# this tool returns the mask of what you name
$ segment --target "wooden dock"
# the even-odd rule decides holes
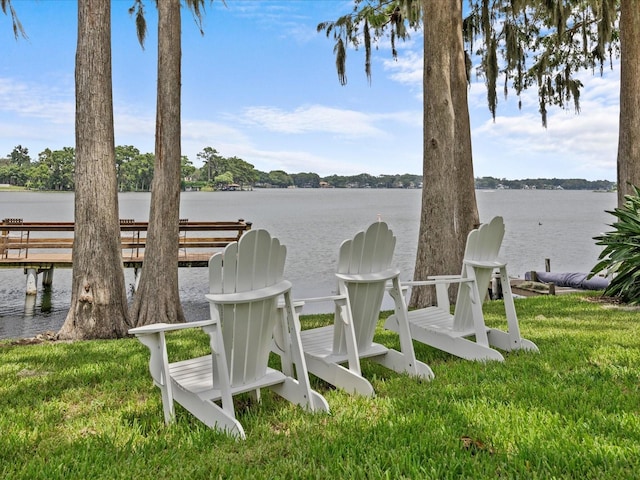
[[[54,268],[72,268],[73,231],[75,227],[73,222],[25,222],[21,219],[11,218],[0,221],[0,269],[23,268],[27,277],[27,295],[37,294],[37,275],[43,272],[43,286],[51,285]],[[212,255],[230,243],[239,239],[243,233],[251,229],[252,223],[241,219],[234,221],[205,222],[201,221],[191,222],[187,219],[181,219],[179,225],[178,267],[207,267],[209,259]],[[148,222],[136,222],[132,219],[121,219],[120,223],[123,266],[136,270],[136,285],[144,260],[144,254],[147,238]]]

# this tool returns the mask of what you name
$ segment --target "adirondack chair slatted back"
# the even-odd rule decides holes
[[[496,216],[489,223],[483,224],[477,229],[472,230],[468,235],[463,262],[462,276],[466,278],[475,275],[478,292],[480,296],[479,301],[483,301],[486,294],[493,271],[493,267],[476,268],[472,267],[472,262],[485,262],[489,263],[498,261],[498,257],[505,231],[503,217]],[[473,326],[471,310],[471,299],[469,288],[461,287],[458,292],[454,320],[454,330],[465,330]]]
[[[343,274],[366,274],[385,271],[391,267],[395,247],[396,239],[393,233],[385,222],[375,222],[367,230],[357,233],[353,239],[344,241],[340,248],[337,272]],[[339,285],[339,290],[347,289],[352,311],[356,342],[358,349],[365,349],[371,346],[386,286],[386,281],[382,280],[377,282],[357,283],[348,283],[344,285]],[[333,348],[335,352],[343,353],[347,350],[342,328],[335,328],[334,333]]]
[[[220,314],[226,357],[231,376],[231,387],[247,383],[263,376],[266,372],[276,318],[278,298],[274,297],[265,300],[240,302],[234,304],[211,306],[211,315]],[[279,240],[271,237],[267,230],[250,230],[236,242],[230,243],[224,251],[211,257],[209,264],[210,293],[240,293],[274,285],[283,280],[284,267],[286,255],[286,247],[280,244]]]

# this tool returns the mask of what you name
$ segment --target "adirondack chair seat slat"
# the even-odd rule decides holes
[[[429,327],[435,331],[441,330],[443,334],[461,337],[471,336],[475,333],[474,329],[457,330],[454,324],[452,315],[444,311],[437,307],[425,307],[427,308],[411,311],[408,314],[411,329],[416,327],[423,328]]]
[[[198,394],[204,399],[220,397],[222,388],[218,380],[213,376],[213,366],[212,357],[210,355],[179,362],[172,363],[169,368],[170,375],[180,387],[188,391]],[[254,381],[245,383],[231,388],[232,395],[251,391],[284,382],[285,376],[282,372],[271,368],[267,368],[267,372],[264,377]]]
[[[129,330],[152,352],[149,367],[155,385],[161,389],[165,422],[169,423],[175,420],[174,400],[205,424],[240,438],[245,438],[244,429],[235,416],[233,395],[250,391],[259,399],[261,389],[268,388],[282,397],[311,411],[329,411],[328,404],[320,394],[311,389],[305,359],[301,347],[299,317],[291,299],[291,283],[283,278],[286,248],[265,230],[252,230],[237,241],[228,244],[223,253],[214,254],[209,261],[209,294],[205,295],[210,305],[211,319],[187,324],[161,324],[145,326]],[[165,334],[172,331],[198,327],[208,334],[211,354],[169,363]],[[276,343],[282,356],[281,370],[270,368],[268,364],[270,350]]]
[[[507,351],[518,350],[538,351],[537,346],[532,342],[521,337],[517,316],[505,263],[498,256],[504,234],[504,223],[502,217],[498,217],[470,232],[467,239],[461,274],[454,276],[438,276],[429,278],[436,286],[437,305],[411,311],[408,315],[411,335],[413,339],[465,359],[483,361],[493,360],[503,361],[504,357],[496,348]],[[488,285],[495,270],[499,271],[504,301],[508,331],[487,327],[483,316],[482,303],[488,290]],[[451,283],[458,283],[459,287],[454,312],[451,313],[446,285]],[[400,327],[394,315],[386,320],[385,328],[397,332]],[[404,293],[413,286],[430,283],[417,281],[407,283],[403,289]]]
[[[328,347],[331,343],[334,332],[334,326],[326,326],[308,330],[302,330],[301,336],[305,352],[311,355],[324,358],[328,361],[339,363],[344,363],[348,361],[348,354],[335,354],[332,349]],[[371,357],[386,354],[388,349],[380,344],[372,343],[368,349],[363,349],[359,351],[360,358]]]

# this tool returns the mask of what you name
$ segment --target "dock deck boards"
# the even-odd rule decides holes
[[[29,253],[28,257],[17,255],[6,258],[0,258],[0,269],[5,268],[35,268],[39,270],[54,268],[72,268],[72,253]],[[216,252],[196,253],[187,253],[181,252],[178,256],[178,267],[206,267],[210,257]],[[127,268],[138,268],[142,266],[144,258],[144,254],[134,255],[125,255],[123,251],[123,265]]]

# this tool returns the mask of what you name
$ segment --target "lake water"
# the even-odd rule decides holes
[[[340,243],[375,221],[378,215],[390,225],[397,237],[396,264],[402,271],[401,280],[412,279],[417,245],[421,192],[417,190],[381,189],[270,189],[247,192],[188,192],[182,194],[180,217],[196,221],[236,220],[240,218],[253,222],[253,228],[266,228],[288,248],[286,275],[294,284],[294,298],[321,296],[334,292],[335,287],[333,273]],[[481,221],[486,222],[496,215],[504,216],[506,231],[501,254],[508,262],[508,271],[512,277],[522,277],[528,270],[544,270],[545,257],[550,259],[552,272],[587,272],[595,264],[600,251],[592,237],[609,230],[615,218],[604,210],[613,210],[616,205],[616,194],[584,191],[508,190],[476,191]],[[26,276],[20,269],[0,269],[0,338],[30,337],[47,330],[57,330],[63,323],[70,302],[71,270],[55,270],[52,290],[45,294],[39,289],[33,314],[25,305]],[[0,217],[22,218],[26,221],[73,221],[73,193],[0,192]],[[181,298],[187,318],[193,320],[208,318],[208,306],[203,297],[208,288],[206,268],[181,268],[179,272]],[[144,221],[148,219],[150,193],[125,193],[120,195],[120,217]],[[330,310],[330,305],[319,304],[314,310],[305,309],[305,313]],[[125,270],[127,285],[133,284],[133,271]]]

